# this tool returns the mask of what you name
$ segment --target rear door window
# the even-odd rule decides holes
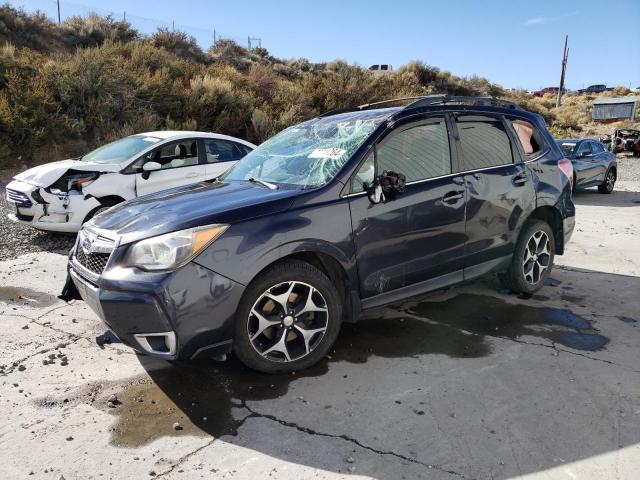
[[[591,146],[591,142],[587,141],[583,141],[580,145],[577,152],[578,155],[588,155],[592,153]]]
[[[214,163],[239,160],[247,154],[247,147],[244,146],[231,141],[219,139],[204,139],[204,143],[206,158],[206,163]]]
[[[467,116],[460,116],[456,119],[461,148],[463,170],[468,171],[506,165],[513,163],[513,154],[509,137],[501,120],[493,117],[471,115]]]

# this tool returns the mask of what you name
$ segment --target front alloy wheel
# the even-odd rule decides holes
[[[324,357],[333,345],[340,330],[342,315],[342,302],[334,281],[313,265],[300,260],[286,260],[269,267],[248,285],[236,311],[233,345],[234,353],[248,367],[267,373],[288,373],[310,367]]]
[[[329,323],[329,314],[326,300],[320,292],[309,284],[299,281],[291,281],[277,284],[266,290],[253,305],[247,320],[247,331],[252,346],[257,353],[269,360],[277,362],[289,362],[301,359],[309,354],[320,344]]]

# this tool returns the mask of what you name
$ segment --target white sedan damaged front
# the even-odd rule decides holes
[[[7,199],[12,207],[9,216],[12,220],[45,230],[65,232],[75,232],[93,210],[101,206],[101,202],[90,193],[90,185],[98,180],[104,172],[91,171],[85,172],[74,170],[66,170],[64,174],[48,186],[43,186],[42,183],[49,183],[43,178],[32,178],[27,174],[23,180],[18,177],[7,185]]]

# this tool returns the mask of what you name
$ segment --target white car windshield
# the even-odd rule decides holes
[[[100,147],[88,153],[80,158],[81,161],[103,164],[118,164],[124,162],[155,143],[160,141],[160,138],[141,135],[134,135],[113,142]]]
[[[324,185],[332,179],[355,151],[376,128],[386,118],[397,109],[381,109],[370,111],[345,113],[314,119],[286,129],[262,144],[242,159],[224,175],[225,180],[247,180],[252,179],[275,183],[294,185],[304,187],[315,187]]]

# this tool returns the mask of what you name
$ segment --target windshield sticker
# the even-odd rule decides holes
[[[148,142],[152,142],[154,143],[159,141],[160,139],[158,138],[150,137],[147,137],[143,138],[143,140]]]
[[[573,146],[576,144],[574,143],[562,143],[563,146]]]
[[[308,156],[308,158],[320,158],[339,159],[344,155],[345,151],[344,149],[337,148],[318,148],[312,151]]]

